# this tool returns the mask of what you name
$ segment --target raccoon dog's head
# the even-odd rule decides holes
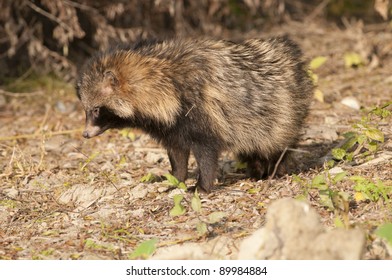
[[[118,128],[123,127],[127,119],[131,119],[134,114],[134,110],[132,104],[122,92],[121,82],[118,69],[108,64],[105,55],[91,60],[84,66],[76,85],[77,95],[80,100],[85,111],[86,119],[86,125],[83,134],[84,138],[90,138],[98,135],[110,128]]]
[[[175,123],[176,116],[180,110],[179,96],[175,94],[174,86],[165,71],[171,67],[165,61],[139,55],[129,51],[118,51],[102,54],[90,60],[84,67],[79,77],[76,87],[78,96],[86,113],[86,126],[83,136],[89,138],[99,135],[109,128],[120,128],[132,125],[134,119],[143,120],[152,120],[163,125],[169,126]]]
[[[115,119],[115,114],[108,106],[108,101],[113,92],[116,85],[116,79],[113,73],[109,71],[102,73],[86,73],[82,74],[81,78],[78,82],[76,87],[78,96],[82,103],[86,117],[86,125],[83,134],[84,138],[90,138],[98,135],[102,133],[113,125],[111,121]]]

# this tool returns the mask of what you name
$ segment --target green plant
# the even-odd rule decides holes
[[[174,205],[168,214],[173,217],[184,215],[186,213],[191,209],[196,214],[199,221],[196,226],[196,229],[199,235],[203,235],[208,232],[207,225],[215,224],[219,222],[228,215],[224,212],[218,211],[210,213],[207,217],[203,216],[203,211],[201,200],[198,192],[196,188],[193,194],[190,201],[186,199],[183,194],[177,194],[173,196],[173,201]],[[187,187],[183,182],[179,182],[177,178],[170,174],[163,175],[171,185],[175,186],[183,191],[187,191]]]
[[[375,233],[380,237],[386,239],[390,246],[392,246],[392,223],[387,223],[378,227]]]
[[[53,255],[53,254],[55,251],[56,250],[52,248],[48,248],[50,249],[43,250],[39,253],[44,256],[49,256]]]
[[[360,122],[352,126],[353,130],[344,134],[345,141],[341,147],[332,150],[332,155],[335,160],[353,161],[356,156],[366,157],[374,153],[379,149],[380,143],[384,143],[384,133],[379,128],[379,123],[392,115],[391,109],[388,109],[392,103],[391,101],[383,106],[372,108],[366,116],[362,117]]]
[[[90,249],[99,250],[110,251],[114,252],[115,250],[113,246],[109,244],[100,244],[93,240],[94,239],[89,238],[85,240],[84,244],[85,248]]]
[[[302,199],[306,199],[307,195],[313,197],[311,193],[315,191],[318,194],[319,198],[318,202],[329,210],[335,212],[335,217],[334,221],[336,227],[348,227],[349,225],[348,217],[349,207],[349,202],[350,198],[349,194],[343,191],[339,191],[336,186],[343,181],[347,178],[347,172],[342,172],[332,175],[330,174],[329,170],[326,170],[315,176],[312,180],[308,180],[295,176],[293,181],[300,183],[304,189],[304,193],[296,198]]]
[[[173,216],[178,216],[182,215],[186,213],[186,211],[184,207],[181,202],[183,201],[184,196],[179,194],[175,194],[177,195],[174,195],[173,200],[174,204],[173,208],[169,211],[170,216],[175,217]]]
[[[363,59],[358,53],[354,52],[347,52],[346,54],[345,52],[344,59],[346,68],[356,67],[363,66],[365,63]]]
[[[377,201],[382,198],[384,201],[389,202],[391,198],[389,198],[392,194],[392,186],[386,185],[380,179],[374,182],[361,176],[352,176],[348,178],[355,183],[353,188],[356,192],[355,197],[357,201],[364,200]]]
[[[158,243],[158,239],[154,238],[153,239],[147,240],[139,244],[132,253],[128,255],[128,258],[131,259],[146,259],[152,255],[155,252],[156,248],[156,244]]]
[[[185,191],[187,191],[187,187],[184,182],[180,182],[177,178],[169,173],[167,174],[164,175],[164,176],[170,184],[176,187]]]
[[[303,189],[303,193],[296,198],[299,199],[306,199],[307,196],[311,195],[310,191],[316,191],[320,198],[320,204],[321,204],[331,210],[334,210],[333,197],[339,193],[332,188],[337,183],[341,181],[347,176],[347,172],[342,172],[337,174],[333,176],[329,174],[328,169],[327,171],[322,172],[314,177],[310,180],[305,179],[298,176],[294,174],[293,181],[301,185]]]
[[[341,210],[346,211],[347,206],[345,204],[348,202],[349,196],[346,192],[338,191],[333,188],[337,183],[343,181],[347,176],[347,172],[342,172],[332,175],[328,172],[324,172],[317,175],[313,178],[311,182],[310,187],[318,190],[319,195],[320,199],[320,204],[326,207],[331,210]]]
[[[150,173],[147,174],[143,176],[140,180],[140,182],[145,183],[152,183],[160,181],[162,179],[159,176],[154,174],[150,172]]]
[[[299,199],[306,200],[308,196],[315,200],[318,194],[318,202],[329,210],[334,212],[335,214],[334,222],[336,227],[349,227],[349,204],[353,199],[357,202],[368,200],[373,202],[377,202],[383,200],[386,204],[391,205],[392,191],[391,181],[386,181],[378,180],[374,181],[361,176],[348,176],[347,172],[341,172],[331,175],[331,170],[325,169],[324,171],[316,175],[311,180],[295,175],[293,177],[293,181],[299,183],[303,188],[303,193],[296,198]],[[348,186],[348,182],[352,185],[353,195],[351,195],[347,192],[338,190],[343,186]]]

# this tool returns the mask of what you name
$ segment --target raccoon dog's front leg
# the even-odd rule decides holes
[[[209,146],[198,145],[194,145],[192,148],[193,153],[197,162],[199,170],[199,174],[197,184],[197,186],[206,192],[210,192],[211,188],[213,187],[214,181],[216,177],[216,173],[218,165],[219,150],[213,147]]]
[[[168,150],[168,154],[172,169],[172,175],[176,177],[180,182],[184,182],[186,180],[187,176],[188,166],[188,162],[190,151],[190,149],[180,148],[171,148],[169,149]]]

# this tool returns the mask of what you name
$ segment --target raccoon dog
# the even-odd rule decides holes
[[[248,168],[251,176],[260,178],[270,174],[283,151],[297,144],[312,95],[313,88],[299,46],[287,37],[277,37],[265,40],[252,39],[237,43],[222,40],[200,39],[174,39],[162,41],[142,41],[132,46],[117,48],[99,54],[88,61],[82,69],[77,84],[77,94],[83,106],[86,116],[86,126],[83,136],[89,138],[99,135],[109,128],[120,128],[129,127],[140,128],[157,140],[167,149],[173,175],[183,182],[187,176],[187,167],[190,151],[194,154],[199,170],[197,186],[206,191],[210,191],[215,179],[220,152],[224,150],[232,151],[242,160],[248,163]]]

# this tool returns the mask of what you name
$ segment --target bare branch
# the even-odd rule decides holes
[[[73,30],[67,25],[56,17],[44,10],[32,3],[33,2],[28,1],[27,4],[30,8],[44,16],[57,23],[66,30],[71,31]]]

